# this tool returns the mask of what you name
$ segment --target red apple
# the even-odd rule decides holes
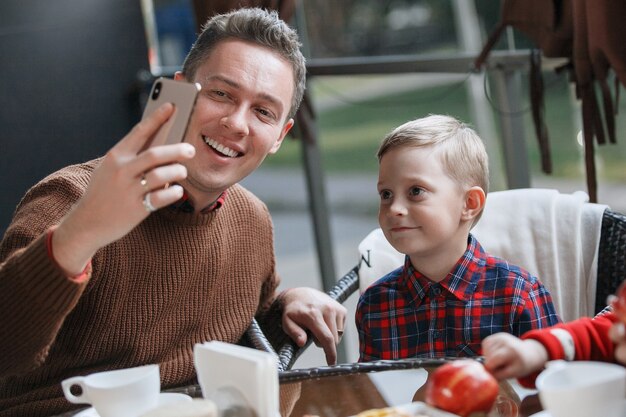
[[[499,386],[497,381],[480,362],[470,359],[461,359],[444,364],[435,370],[428,378],[425,395],[426,403],[437,408],[465,417],[475,412],[488,412],[493,406],[499,392]]]
[[[618,317],[621,321],[626,323],[626,281],[623,281],[618,288],[615,294],[615,296],[610,298],[610,303],[614,312]]]

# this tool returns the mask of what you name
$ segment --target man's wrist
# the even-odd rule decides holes
[[[47,233],[46,242],[47,252],[49,257],[52,261],[66,276],[72,280],[80,283],[85,281],[91,276],[91,257],[79,267],[68,266],[70,265],[64,257],[58,258],[58,251],[55,252],[55,248],[58,248],[58,246],[55,247],[55,234],[57,236],[58,226],[52,226]]]
[[[285,302],[285,298],[287,294],[291,289],[285,289],[280,292],[276,297],[273,304],[273,308],[274,308],[282,313],[284,310]]]

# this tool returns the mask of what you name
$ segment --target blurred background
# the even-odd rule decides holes
[[[315,122],[315,140],[292,137],[243,183],[267,203],[274,218],[278,267],[285,287],[305,285],[322,289],[359,262],[357,244],[377,225],[376,150],[383,136],[401,123],[432,113],[450,114],[474,126],[486,143],[491,161],[492,190],[525,187],[556,188],[563,192],[586,190],[579,105],[565,72],[556,73],[550,60],[544,61],[545,106],[553,166],[552,175],[543,174],[530,111],[527,65],[518,60],[502,61],[506,74],[471,72],[470,58],[476,55],[499,18],[500,2],[479,0],[295,0],[295,12],[289,23],[298,28],[310,67],[308,91]],[[4,233],[17,203],[30,186],[56,169],[103,155],[140,119],[145,94],[155,76],[169,76],[178,69],[197,34],[193,0],[4,0],[0,5],[0,193],[0,232]],[[596,147],[600,203],[609,204],[615,211],[626,212],[625,128],[626,118],[617,116],[618,143]],[[510,28],[494,48],[509,57],[525,56],[533,43]],[[356,361],[358,353],[353,317],[356,295],[347,302],[350,312],[341,361]],[[295,367],[316,366],[324,362],[318,349],[310,349],[298,362]],[[398,66],[398,62],[416,62],[412,65]]]

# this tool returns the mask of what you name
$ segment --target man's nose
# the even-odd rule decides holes
[[[249,134],[249,130],[245,109],[242,107],[237,107],[232,109],[226,115],[225,114],[221,120],[222,126],[241,136],[245,136]]]

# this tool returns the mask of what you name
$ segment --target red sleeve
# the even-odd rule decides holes
[[[549,328],[532,330],[523,335],[521,339],[533,339],[538,341],[547,349],[549,360],[565,359],[563,346],[557,337],[550,332],[550,329],[559,328],[563,329],[569,332],[572,337],[575,348],[575,353],[574,360],[589,360],[609,362],[615,362],[614,353],[615,345],[610,339],[608,333],[610,326],[618,320],[614,313],[609,311],[609,312],[599,315],[592,319],[587,317],[582,318],[566,323],[561,323]],[[537,374],[537,373],[518,379],[523,386],[532,387]]]

